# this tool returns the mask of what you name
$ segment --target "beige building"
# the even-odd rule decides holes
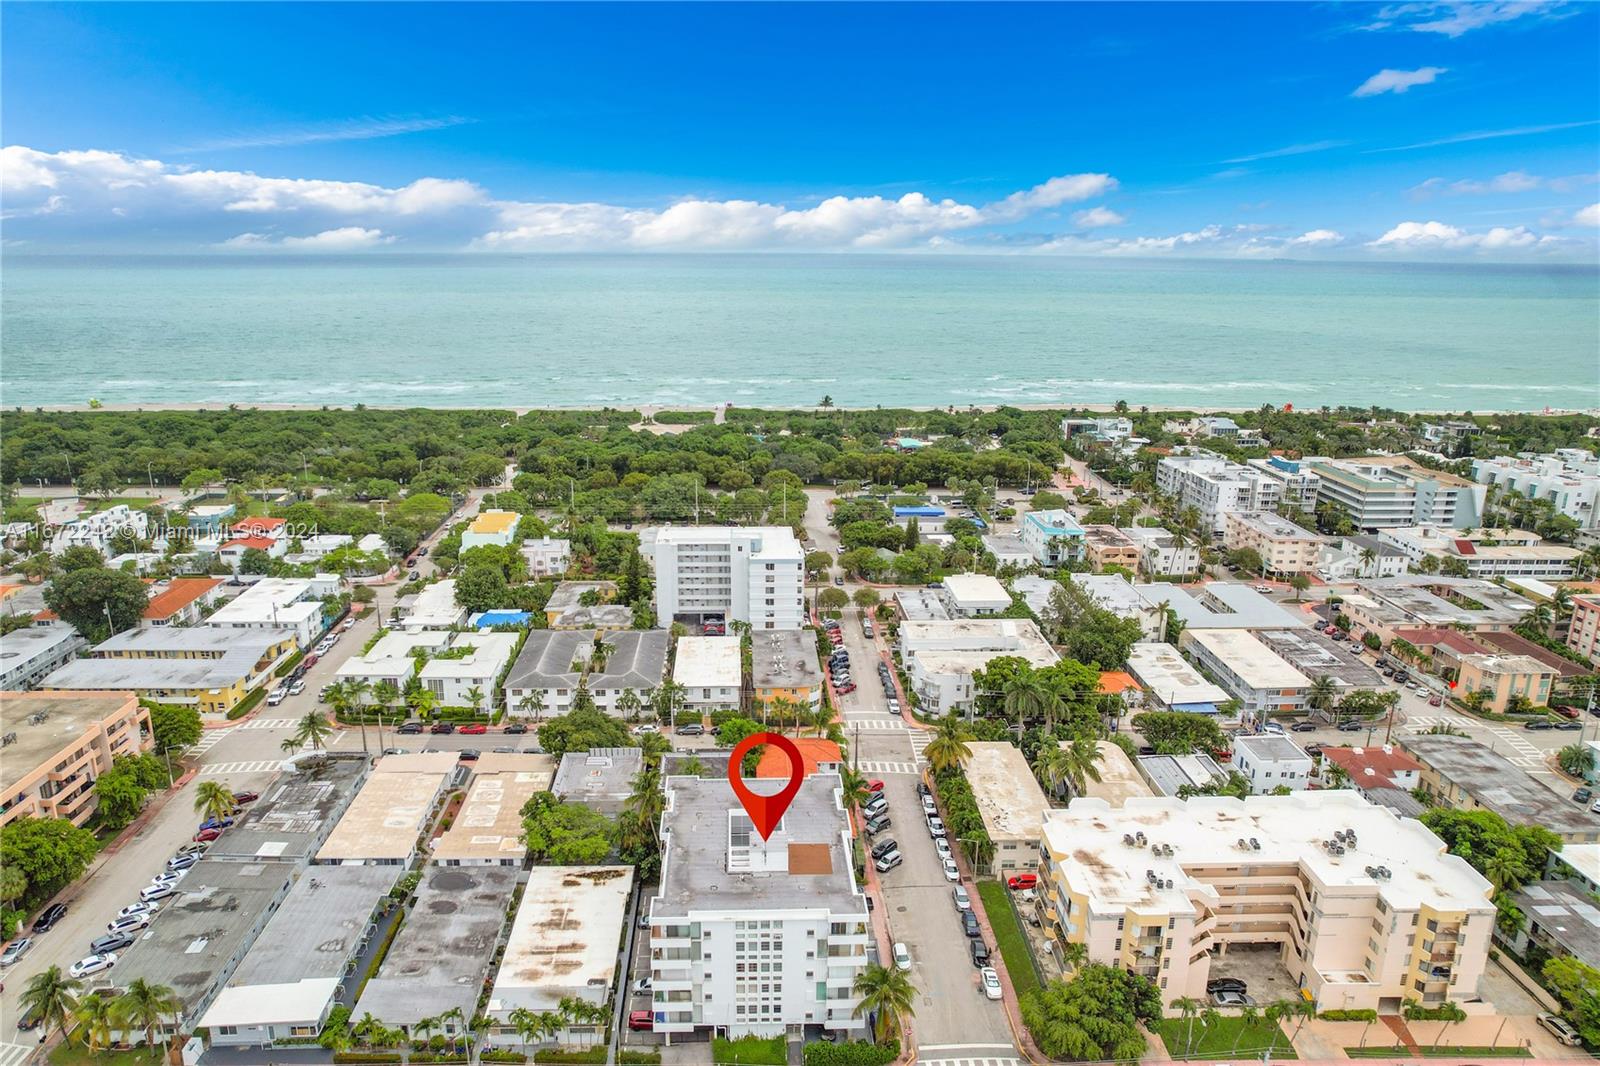
[[[1249,798],[1129,799],[1119,810],[1098,799],[1082,799],[1049,814],[1044,822],[1041,907],[1059,939],[1087,945],[1089,959],[1145,975],[1157,983],[1164,1004],[1183,996],[1204,1000],[1212,959],[1236,945],[1275,947],[1290,979],[1322,1010],[1368,1008],[1396,1013],[1408,997],[1426,1004],[1477,1000],[1495,916],[1491,885],[1417,820],[1401,818],[1346,789]]]
[[[526,858],[526,848],[522,841],[521,807],[537,792],[550,790],[558,761],[552,755],[537,753],[492,753],[482,755],[474,765],[470,789],[452,824],[434,843],[430,861],[445,866],[522,866]]]
[[[968,743],[971,753],[965,771],[978,810],[994,847],[989,873],[1001,878],[1036,867],[1038,854],[1038,843],[1045,813],[1051,806],[1033,774],[1022,751],[1010,742],[973,742]]]
[[[1592,663],[1600,664],[1600,596],[1589,595],[1571,597],[1571,614],[1566,642],[1567,646],[1585,657]]]
[[[1095,571],[1101,571],[1112,565],[1122,567],[1133,573],[1138,573],[1141,556],[1141,546],[1114,525],[1085,525],[1084,529],[1085,551],[1087,560]]]
[[[1099,755],[1097,766],[1099,780],[1090,779],[1086,783],[1085,796],[1102,800],[1117,809],[1128,799],[1154,795],[1128,754],[1117,744],[1104,740],[1096,742]],[[1062,741],[1064,748],[1070,742]]]
[[[378,759],[367,779],[315,857],[316,864],[341,865],[406,865],[416,853],[421,833],[430,824],[459,764],[456,751],[387,755]]]
[[[1463,697],[1480,690],[1489,694],[1483,708],[1496,713],[1505,713],[1510,699],[1514,696],[1521,696],[1534,706],[1545,706],[1558,673],[1555,669],[1528,655],[1503,655],[1477,654],[1460,656],[1457,694]]]
[[[1224,546],[1230,551],[1252,549],[1260,555],[1265,570],[1270,574],[1290,575],[1313,572],[1317,567],[1323,545],[1321,537],[1277,515],[1265,512],[1225,512],[1224,517]]]
[[[0,826],[22,817],[65,818],[80,826],[90,818],[97,806],[94,781],[109,769],[114,757],[139,754],[153,745],[149,714],[131,692],[46,691],[42,692],[0,692],[0,735],[5,739],[0,754]]]

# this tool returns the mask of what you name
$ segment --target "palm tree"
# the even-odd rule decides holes
[[[624,804],[624,812],[632,817],[640,828],[648,827],[651,839],[655,839],[656,828],[664,811],[665,798],[661,783],[661,773],[658,765],[646,765],[632,778],[632,791]]]
[[[1333,705],[1337,695],[1336,685],[1331,676],[1324,674],[1316,677],[1308,691],[1306,701],[1308,705],[1326,714]]]
[[[531,711],[536,724],[541,720],[542,714],[546,707],[546,702],[543,690],[539,689],[531,689],[518,701],[518,708],[526,717]]]
[[[1079,941],[1068,941],[1062,950],[1063,961],[1075,972],[1088,961],[1088,948],[1086,943]]]
[[[955,768],[965,763],[972,756],[968,743],[976,737],[953,712],[939,721],[933,738],[927,746],[924,753],[935,772]]]
[[[861,999],[853,1011],[854,1016],[876,1014],[883,1023],[881,1037],[886,1039],[899,1033],[903,1017],[914,1016],[914,1003],[917,993],[906,972],[895,967],[886,967],[877,963],[871,963],[854,979],[853,992]]]
[[[194,812],[203,816],[203,820],[220,820],[231,814],[235,805],[231,789],[224,783],[213,780],[205,780],[198,783],[194,803]]]
[[[1281,1019],[1292,1015],[1294,1007],[1293,1002],[1286,1000],[1279,1000],[1267,1005],[1264,1014],[1264,1019],[1271,1028],[1271,1034],[1268,1051],[1268,1057],[1276,1050],[1276,1042],[1281,1033]]]
[[[598,639],[592,646],[591,657],[591,666],[594,671],[604,673],[609,657],[615,650],[615,646]]]
[[[622,714],[624,718],[631,721],[635,719],[638,713],[642,708],[643,704],[635,689],[628,688],[623,690],[616,700],[616,707]]]
[[[1261,1012],[1255,1005],[1247,1004],[1239,1009],[1240,1026],[1236,1030],[1235,1040],[1229,1052],[1230,1056],[1235,1054],[1240,1040],[1246,1031],[1252,1030],[1261,1023]]]
[[[123,1027],[144,1029],[147,1046],[154,1047],[156,1030],[164,1025],[169,1017],[175,1018],[183,1005],[169,986],[148,983],[141,977],[131,981],[112,1008]]]
[[[1085,794],[1088,781],[1100,782],[1101,776],[1097,765],[1103,756],[1098,743],[1091,738],[1079,736],[1069,743],[1065,742],[1057,745],[1059,771],[1062,778],[1076,795]]]
[[[1202,1043],[1204,1042],[1205,1034],[1213,1027],[1222,1021],[1222,1015],[1215,1008],[1207,1007],[1201,1010],[1199,1017],[1202,1027]]]
[[[1173,1009],[1178,1011],[1181,1018],[1185,1020],[1186,1026],[1184,1057],[1188,1057],[1193,1045],[1193,1028],[1194,1020],[1201,1007],[1200,1002],[1194,998],[1185,996],[1176,998],[1170,1001],[1169,1006]]]
[[[36,1017],[42,1030],[48,1031],[52,1025],[64,1033],[69,1019],[78,1007],[78,994],[83,986],[81,981],[64,976],[59,966],[52,965],[30,978],[25,986],[20,1000],[21,1012]]]
[[[1492,884],[1497,894],[1517,885],[1522,879],[1523,874],[1522,853],[1520,849],[1514,850],[1502,847],[1489,852],[1483,859],[1482,873]]]
[[[319,754],[323,751],[327,738],[333,733],[333,728],[322,713],[314,710],[307,713],[297,724],[294,733],[280,745],[283,750],[292,754],[308,744]]]
[[[847,810],[865,804],[870,798],[872,794],[868,786],[866,778],[859,772],[846,766],[841,771],[841,778],[843,789],[843,801]]]
[[[520,1042],[524,1045],[533,1044],[533,1038],[540,1033],[534,1012],[519,1006],[508,1013],[507,1020],[518,1036]]]
[[[652,704],[658,715],[665,723],[670,724],[675,721],[676,712],[682,707],[687,695],[686,687],[668,677],[656,689],[652,699]]]
[[[473,685],[467,690],[466,695],[475,715],[479,712],[484,699],[484,694],[479,686]]]
[[[1019,738],[1023,730],[1026,719],[1043,716],[1047,711],[1049,701],[1056,696],[1037,675],[1031,671],[1027,674],[1017,676],[1007,683],[1003,692],[1005,713],[1016,718]]]
[[[1377,553],[1371,546],[1362,548],[1358,554],[1362,565],[1361,574],[1368,577],[1376,576],[1375,564],[1378,558]]]
[[[112,1001],[100,992],[96,991],[82,998],[73,1014],[76,1034],[90,1052],[110,1047],[111,1031],[114,1026],[114,1016],[111,1009]]]

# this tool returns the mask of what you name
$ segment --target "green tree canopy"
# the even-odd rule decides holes
[[[1055,980],[1023,997],[1021,1007],[1023,1018],[1042,1051],[1051,1058],[1072,1061],[1139,1060],[1146,1050],[1145,1038],[1137,1023],[1151,1021],[1161,1016],[1160,992],[1149,979],[1106,965],[1092,963],[1080,967],[1070,980]]]
[[[523,838],[533,861],[562,865],[580,865],[602,862],[610,852],[614,844],[615,826],[605,816],[580,803],[563,802],[548,791],[532,795],[522,808]]]
[[[28,906],[44,901],[81,876],[99,849],[93,832],[79,828],[66,819],[21,818],[0,827],[0,866],[17,868],[27,880],[28,892],[24,899]]]
[[[586,751],[594,748],[635,746],[624,724],[617,719],[594,709],[580,709],[546,720],[539,730],[540,745],[544,751],[557,757],[570,751]]]
[[[1225,739],[1215,720],[1210,716],[1194,713],[1170,712],[1146,712],[1136,715],[1132,721],[1133,727],[1145,737],[1146,741],[1158,754],[1173,755],[1191,754],[1197,751],[1209,751],[1226,747]]]
[[[1513,825],[1494,812],[1483,809],[1464,811],[1435,807],[1424,813],[1420,821],[1442,839],[1450,852],[1459,856],[1490,880],[1497,892],[1512,890],[1538,878],[1544,869],[1550,852],[1561,850],[1562,841],[1554,832],[1538,825]]]
[[[470,565],[456,580],[455,594],[458,605],[469,612],[476,613],[505,607],[509,597],[509,587],[503,572],[498,566],[487,564]]]
[[[87,639],[97,642],[105,639],[113,628],[118,634],[138,625],[148,605],[148,594],[144,582],[131,573],[101,567],[81,569],[57,576],[43,594],[46,605]]]
[[[185,747],[197,743],[203,731],[199,709],[193,705],[150,703],[148,707],[155,748],[158,752]]]

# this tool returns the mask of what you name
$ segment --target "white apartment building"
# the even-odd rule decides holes
[[[1282,575],[1304,574],[1315,570],[1320,560],[1323,542],[1321,537],[1275,514],[1267,512],[1230,512],[1225,515],[1224,545],[1228,551],[1253,550],[1259,554],[1267,573]]]
[[[373,688],[386,682],[402,689],[417,672],[420,652],[432,653],[446,648],[453,635],[447,630],[424,630],[412,633],[399,631],[386,633],[367,652],[349,657],[336,671],[336,679],[342,682],[364,682]],[[362,696],[361,703],[375,702],[375,694],[370,690]]]
[[[460,550],[464,552],[472,548],[489,546],[508,547],[513,543],[521,515],[515,512],[491,509],[477,515],[461,535]]]
[[[971,617],[1001,613],[1013,606],[1011,595],[1000,581],[990,575],[972,573],[949,575],[942,580],[941,596],[951,617]]]
[[[1535,533],[1518,529],[1480,529],[1466,531],[1444,527],[1427,525],[1380,530],[1379,540],[1402,553],[1412,565],[1431,555],[1442,563],[1446,559],[1457,560],[1465,566],[1469,577],[1486,579],[1519,577],[1547,580],[1564,580],[1573,577],[1575,563],[1583,553],[1577,548],[1545,542]]]
[[[125,504],[117,504],[96,513],[83,516],[63,526],[55,535],[51,544],[51,551],[57,554],[72,546],[90,546],[104,555],[110,556],[110,543],[120,532],[130,532],[140,539],[147,538],[149,529],[149,518],[143,511],[135,511]]]
[[[1058,656],[1033,621],[1025,619],[964,619],[943,621],[906,621],[900,624],[899,637],[902,659],[911,682],[911,689],[923,710],[939,714],[970,705],[975,695],[972,673],[985,667],[991,659],[1002,656],[1019,656],[1038,668],[1058,662]]]
[[[1206,680],[1170,643],[1140,642],[1132,645],[1129,652],[1128,671],[1159,708],[1196,713],[1217,714],[1217,705],[1229,699],[1227,691]]]
[[[1208,451],[1195,451],[1189,454],[1163,457],[1157,465],[1157,490],[1177,499],[1182,508],[1194,507],[1200,514],[1203,527],[1216,535],[1224,531],[1224,514],[1234,511],[1274,511],[1282,501],[1283,485],[1276,477],[1269,476],[1256,468],[1236,463]]]
[[[790,1026],[854,1036],[864,1036],[865,1019],[857,1016],[854,982],[866,966],[871,932],[866,900],[853,878],[850,829],[838,774],[823,771],[806,777],[779,825],[765,841],[756,832],[725,778],[668,777],[661,835],[662,869],[658,894],[649,900],[653,1031],[668,1035],[715,1029],[730,1036],[784,1034]],[[756,791],[776,792],[785,782],[758,779],[748,783]]]
[[[1298,711],[1303,708],[1312,681],[1244,629],[1186,629],[1180,637],[1180,647],[1239,701],[1243,710],[1254,716]]]
[[[1473,479],[1480,484],[1497,486],[1529,498],[1551,501],[1558,512],[1578,522],[1581,527],[1600,527],[1600,462],[1593,453],[1583,449],[1562,449],[1548,455],[1503,456],[1491,459],[1474,459],[1472,465]]]
[[[564,574],[571,565],[570,539],[546,537],[523,540],[520,551],[527,561],[530,575],[536,578]]]
[[[204,622],[209,627],[224,629],[287,629],[293,631],[301,649],[310,648],[324,627],[324,596],[337,595],[339,580],[335,575],[319,575],[313,579],[262,578],[234,599],[217,608]]]
[[[790,528],[782,527],[663,527],[644,547],[654,565],[657,620],[663,628],[678,620],[692,624],[713,620],[748,622],[755,629],[798,629],[804,624],[804,550]]]
[[[1477,525],[1482,516],[1486,487],[1448,473],[1431,470],[1403,457],[1373,457],[1357,459],[1318,459],[1310,461],[1319,478],[1318,503],[1332,503],[1347,513],[1358,528],[1369,530],[1420,525],[1438,525],[1465,529]]]
[[[1318,1008],[1398,1011],[1407,998],[1429,1005],[1477,1000],[1496,914],[1490,884],[1421,823],[1370,803],[1349,789],[1246,798],[1131,798],[1115,809],[1101,798],[1081,798],[1046,815],[1042,839],[1041,910],[1062,940],[1087,945],[1089,960],[1140,973],[1158,984],[1163,1004],[1184,996],[1205,1000],[1212,959],[1239,945],[1274,947],[1290,976]]]
[[[1095,575],[1078,573],[1070,575],[1070,583],[1084,589],[1097,604],[1121,618],[1138,620],[1145,640],[1157,640],[1163,636],[1166,619],[1164,611],[1140,593],[1135,586],[1120,574]]]
[[[674,680],[685,689],[685,705],[706,711],[739,708],[743,677],[740,638],[729,636],[685,636],[678,639],[674,664]]]
[[[1043,566],[1052,567],[1083,559],[1085,552],[1085,531],[1072,515],[1061,508],[1030,512],[1023,515],[1019,523],[1018,536],[1023,546],[1028,549],[1034,560]]]
[[[431,658],[421,669],[418,676],[424,687],[438,698],[441,705],[470,707],[475,703],[470,694],[472,689],[478,689],[477,707],[486,710],[496,705],[496,684],[515,651],[519,637],[517,633],[480,632],[459,634],[452,640],[449,650],[470,649],[464,656],[457,658]]]
[[[456,600],[454,578],[448,578],[425,586],[413,596],[400,625],[409,633],[427,629],[449,629],[464,625],[467,619],[467,612]]]
[[[1292,460],[1276,455],[1263,458],[1254,458],[1247,461],[1247,465],[1279,483],[1281,490],[1281,501],[1284,506],[1291,506],[1311,514],[1315,509],[1320,478],[1308,460]]]
[[[1266,794],[1281,786],[1298,792],[1306,788],[1312,773],[1313,761],[1299,746],[1285,736],[1270,734],[1241,734],[1234,737],[1232,767],[1249,780],[1252,794]]]
[[[1200,554],[1197,545],[1180,542],[1176,535],[1161,527],[1125,527],[1118,530],[1138,547],[1140,554],[1140,567],[1145,577],[1192,574],[1200,570]]]

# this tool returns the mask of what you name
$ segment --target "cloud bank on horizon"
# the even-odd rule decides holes
[[[193,246],[226,251],[355,252],[402,249],[495,252],[690,251],[919,251],[1107,255],[1188,254],[1249,257],[1329,254],[1489,253],[1582,259],[1595,245],[1579,236],[1536,233],[1523,226],[1466,228],[1434,220],[1398,219],[1381,234],[1366,240],[1325,226],[1297,232],[1262,224],[1209,225],[1172,234],[1121,235],[1104,231],[1129,225],[1125,211],[1099,202],[1070,212],[1067,232],[1011,238],[999,231],[1118,193],[1120,182],[1108,172],[1060,175],[986,204],[967,203],[911,191],[897,197],[833,195],[802,206],[742,199],[687,198],[653,208],[596,202],[549,202],[501,199],[474,181],[423,176],[397,188],[355,181],[262,176],[248,171],[199,169],[102,150],[47,152],[13,144],[0,149],[0,189],[7,219],[88,221],[107,235],[177,226],[202,233]],[[1429,179],[1411,194],[1530,190],[1556,184],[1519,171],[1481,182]],[[1595,229],[1598,203],[1551,222],[1562,229]]]

